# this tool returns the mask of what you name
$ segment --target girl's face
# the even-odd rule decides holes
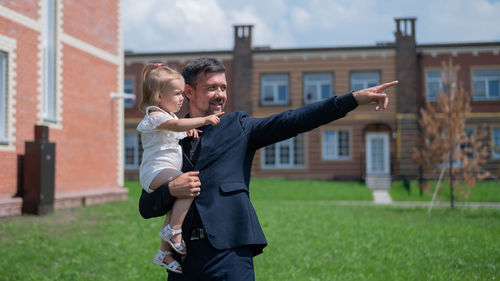
[[[175,79],[169,81],[165,90],[159,94],[159,107],[166,111],[170,113],[178,112],[181,108],[184,100],[183,94],[185,85],[181,79]]]

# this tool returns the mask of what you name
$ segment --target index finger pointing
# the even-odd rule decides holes
[[[379,91],[380,90],[384,90],[388,88],[398,84],[399,83],[396,79],[396,81],[394,81],[382,84],[378,86]]]

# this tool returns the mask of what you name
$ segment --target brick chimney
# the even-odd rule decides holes
[[[399,82],[397,89],[397,113],[418,113],[418,105],[417,100],[418,96],[417,89],[417,58],[416,51],[415,28],[415,24],[416,18],[395,18],[396,30],[395,34],[396,44],[396,67],[397,79]]]
[[[396,30],[395,34],[396,48],[396,70],[398,83],[396,97],[398,129],[398,148],[397,159],[398,175],[405,176],[410,179],[415,179],[418,174],[418,167],[411,159],[412,152],[419,129],[417,118],[418,118],[419,103],[418,82],[418,59],[416,51],[415,26],[416,18],[395,18]]]
[[[232,104],[235,111],[241,110],[246,112],[252,116],[251,88],[252,82],[252,72],[253,68],[252,59],[252,31],[253,25],[234,25],[234,41],[232,74],[233,84],[233,94],[232,92],[233,99]]]

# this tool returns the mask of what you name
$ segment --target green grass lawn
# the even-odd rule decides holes
[[[312,180],[294,180],[272,179],[268,179],[254,178],[250,184],[251,200],[267,199],[294,200],[336,200],[359,201],[372,201],[373,197],[372,193],[364,184],[357,182],[324,181]]]
[[[458,202],[500,202],[500,181],[483,181],[481,182],[477,182],[474,188],[467,187],[463,190],[470,192],[469,197],[464,197],[460,196],[459,191],[455,190],[455,200]],[[410,195],[404,187],[402,181],[394,181],[389,193],[394,201],[429,201],[431,200],[437,181],[430,181],[428,184],[431,189],[425,191],[421,197],[417,181],[412,181],[410,185]],[[444,181],[441,186],[436,197],[439,201],[448,202],[450,201],[450,195],[449,182]]]
[[[294,192],[305,183],[299,182],[294,189],[289,181],[270,180],[275,186],[268,186],[268,180],[254,180],[251,184],[252,199],[269,243],[263,254],[255,258],[256,280],[445,280],[497,280],[500,276],[500,210],[461,208],[454,210],[447,208],[435,209],[429,217],[425,208],[409,208],[373,206],[342,206],[330,203],[337,191],[331,191],[326,182],[317,183],[325,194],[316,197],[314,192]],[[0,219],[0,280],[166,280],[164,270],[152,264],[151,260],[159,246],[158,232],[162,223],[162,218],[144,220],[139,216],[137,208],[140,188],[137,182],[125,183],[131,190],[127,201],[62,210],[43,217],[27,216]]]

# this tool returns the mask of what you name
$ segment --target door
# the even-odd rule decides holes
[[[377,132],[378,133],[366,133],[366,174],[390,174],[390,168],[389,145],[389,134]]]

